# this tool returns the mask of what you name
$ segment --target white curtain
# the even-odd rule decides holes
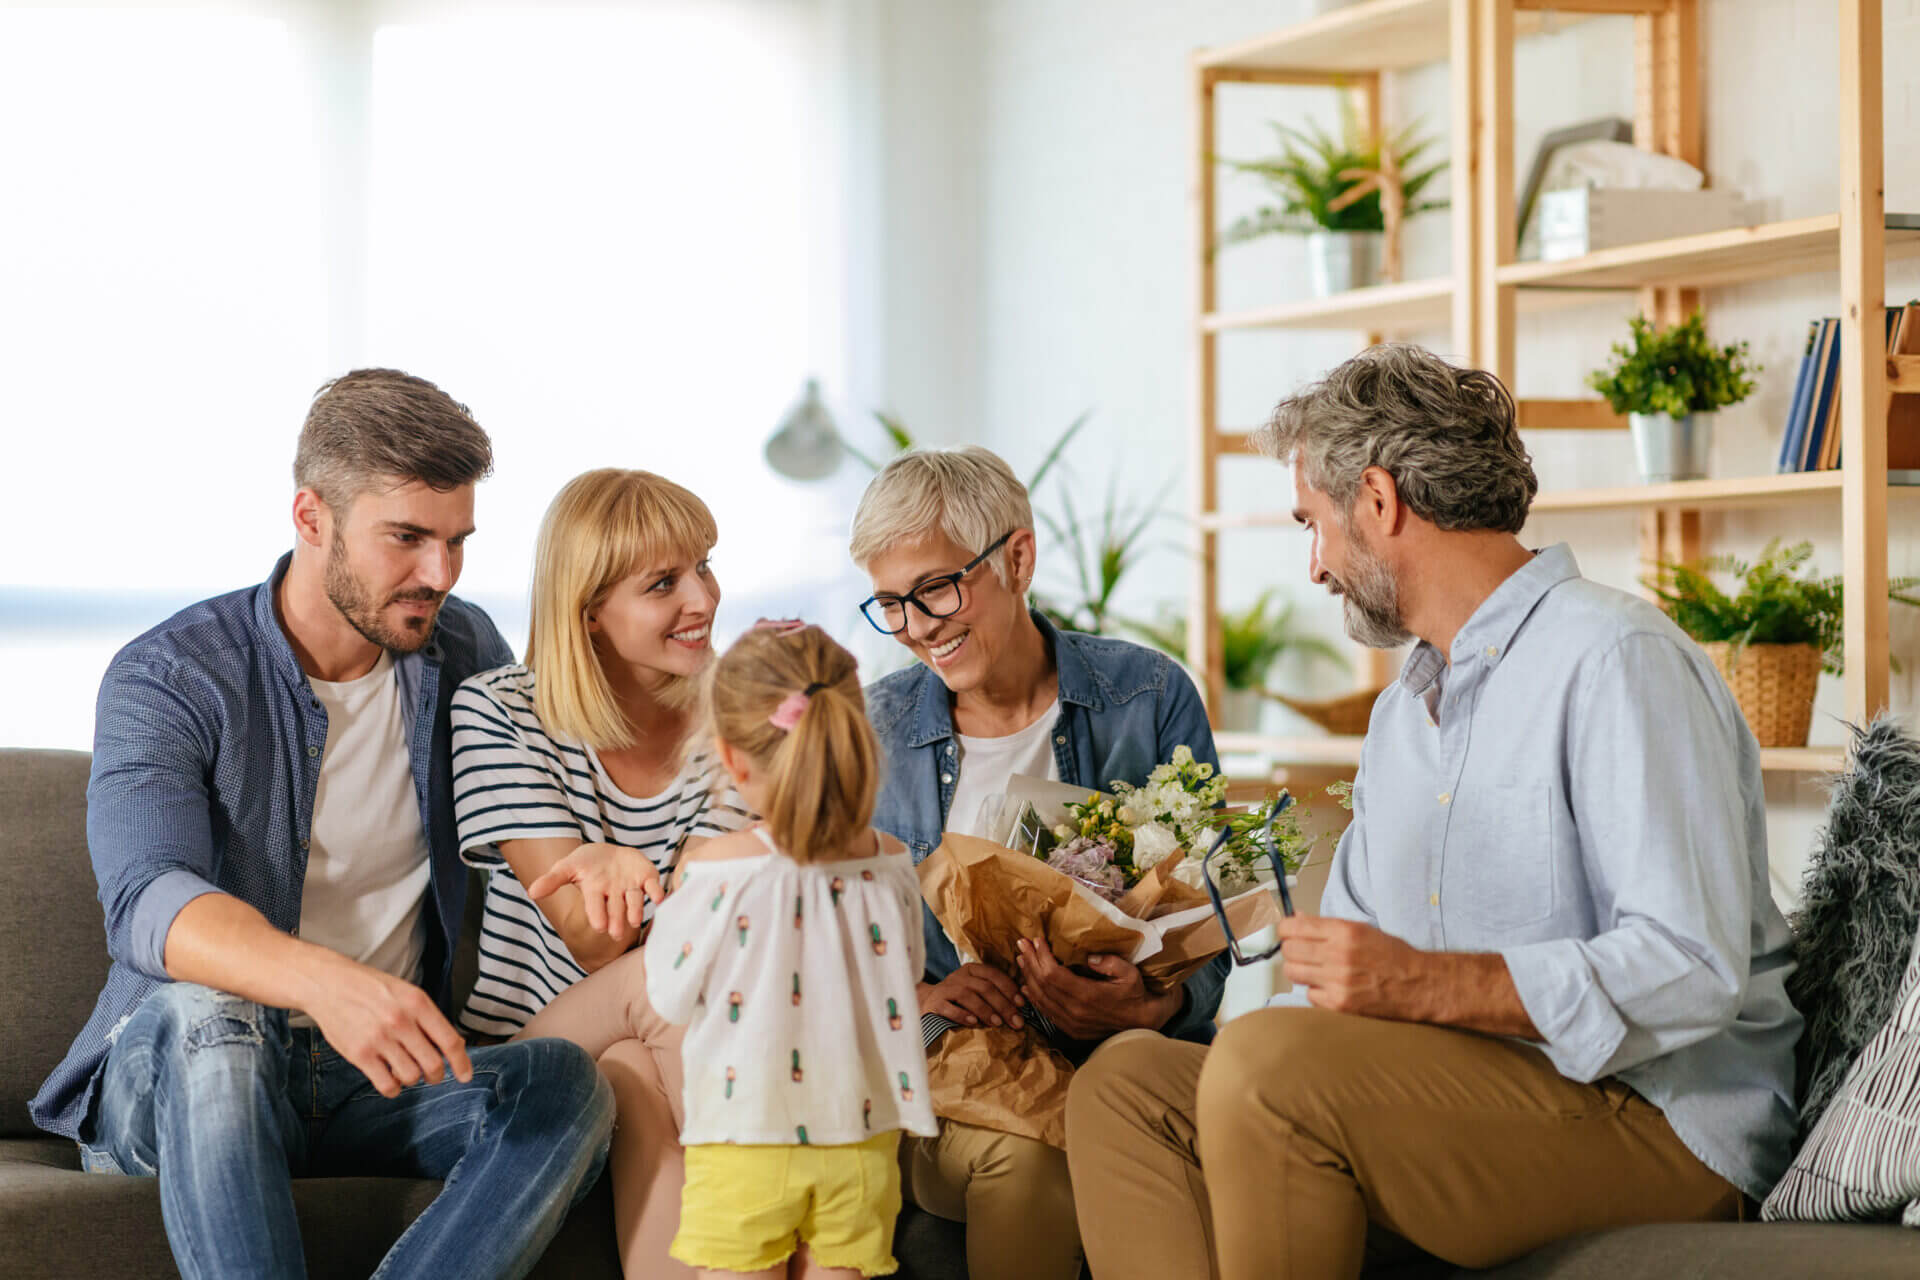
[[[564,479],[593,466],[647,467],[686,483],[715,507],[725,632],[763,611],[801,609],[849,634],[860,585],[845,563],[845,521],[862,475],[801,487],[770,474],[759,449],[808,375],[823,376],[844,421],[861,385],[845,339],[859,312],[856,148],[848,139],[848,6],[827,0],[640,0],[589,4],[238,0],[222,5],[0,6],[0,492],[0,657],[41,665],[44,705],[0,719],[0,744],[86,746],[93,690],[110,651],[183,601],[258,580],[286,544],[293,439],[313,388],[344,368],[379,363],[427,376],[471,407],[496,441],[497,473],[482,489],[461,593],[488,605],[518,648],[534,529]]]

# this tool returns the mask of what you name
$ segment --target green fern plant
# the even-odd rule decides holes
[[[1323,637],[1306,631],[1294,620],[1296,606],[1290,602],[1276,606],[1270,589],[1243,610],[1221,612],[1222,652],[1222,676],[1228,689],[1260,690],[1271,666],[1282,654],[1290,651],[1324,658],[1347,668],[1347,658]],[[1187,652],[1188,625],[1186,617],[1165,615],[1155,624],[1129,622],[1122,625],[1171,655],[1184,660]]]
[[[1699,643],[1730,642],[1734,659],[1749,644],[1810,644],[1822,650],[1824,671],[1839,675],[1843,669],[1844,581],[1840,576],[1803,576],[1801,572],[1813,553],[1808,541],[1785,546],[1777,538],[1768,542],[1759,559],[1749,564],[1730,556],[1714,557],[1692,566],[1662,563],[1655,574],[1643,579],[1669,617]],[[1920,599],[1909,594],[1920,579],[1899,578],[1890,582],[1889,598],[1908,605],[1920,605]],[[1713,573],[1730,574],[1738,584],[1731,596],[1712,580]]]
[[[1589,375],[1587,384],[1606,398],[1615,413],[1663,413],[1675,416],[1711,411],[1744,400],[1755,390],[1752,375],[1762,367],[1747,360],[1748,346],[1744,341],[1716,348],[1706,336],[1703,314],[1697,309],[1682,323],[1660,331],[1642,314],[1629,320],[1631,344],[1617,343],[1611,347],[1612,364]]]
[[[1278,233],[1307,233],[1320,231],[1384,231],[1384,209],[1377,189],[1337,210],[1329,207],[1361,180],[1347,175],[1354,171],[1378,171],[1386,154],[1392,156],[1401,175],[1405,217],[1447,207],[1446,200],[1420,200],[1421,193],[1447,166],[1445,160],[1416,170],[1415,165],[1439,139],[1416,137],[1417,124],[1380,142],[1366,136],[1350,103],[1343,103],[1341,130],[1337,137],[1311,121],[1304,130],[1269,121],[1278,138],[1279,152],[1263,159],[1240,161],[1222,158],[1219,162],[1230,169],[1256,177],[1267,185],[1275,199],[1229,225],[1216,239],[1216,249]]]

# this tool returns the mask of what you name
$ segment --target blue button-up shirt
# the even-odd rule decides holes
[[[1043,615],[1032,615],[1056,663],[1060,711],[1051,732],[1058,777],[1067,784],[1104,792],[1115,780],[1143,786],[1153,768],[1170,759],[1175,746],[1188,745],[1197,761],[1219,765],[1204,706],[1189,677],[1165,654],[1126,641],[1057,630]],[[873,824],[905,843],[918,865],[941,841],[960,771],[948,690],[932,670],[918,664],[880,679],[866,690],[867,708],[887,763]],[[1209,1040],[1229,964],[1224,954],[1188,979],[1183,1007],[1162,1030],[1175,1038]],[[938,982],[960,966],[956,950],[929,908],[925,913],[928,981]]]
[[[105,916],[111,971],[92,1016],[30,1106],[36,1125],[63,1136],[78,1137],[113,1033],[156,985],[167,980],[163,949],[174,918],[189,901],[208,892],[226,892],[254,906],[278,929],[297,932],[314,807],[328,720],[278,621],[273,596],[291,560],[286,556],[265,583],[190,606],[126,646],[113,660],[99,690],[88,801],[88,842]],[[453,816],[449,748],[449,709],[454,689],[468,676],[512,661],[512,653],[484,612],[451,596],[445,602],[428,646],[395,662],[407,724],[410,765],[430,856],[431,898],[421,984],[450,1015],[452,951],[461,923],[466,886]]]
[[[1365,921],[1424,950],[1501,953],[1548,1058],[1563,1075],[1582,1082],[1615,1075],[1663,1111],[1679,1137],[1705,1164],[1753,1197],[1762,1199],[1787,1166],[1795,1127],[1793,1046],[1802,1025],[1783,988],[1791,969],[1789,928],[1770,897],[1759,749],[1724,681],[1698,647],[1652,604],[1585,580],[1563,544],[1541,552],[1487,597],[1454,639],[1451,660],[1422,642],[1374,708],[1354,788],[1354,817],[1338,848],[1321,909],[1326,916]]]

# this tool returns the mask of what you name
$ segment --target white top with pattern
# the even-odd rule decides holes
[[[708,751],[693,752],[672,785],[654,797],[634,798],[619,790],[590,746],[549,735],[534,713],[534,673],[517,664],[472,676],[456,692],[451,709],[454,804],[464,861],[490,872],[480,938],[477,981],[460,1019],[469,1032],[509,1036],[585,972],[494,846],[500,840],[555,837],[619,845],[644,852],[665,875],[687,838],[717,835],[744,827],[753,819]]]
[[[758,857],[688,863],[682,884],[657,911],[646,967],[649,998],[662,1017],[688,1025],[682,1053],[685,1075],[683,1144],[841,1145],[897,1129],[925,1136],[936,1134],[914,994],[924,963],[919,887],[907,853],[800,865],[776,850],[763,829],[755,829],[771,852]]]

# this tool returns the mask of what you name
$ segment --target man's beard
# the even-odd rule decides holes
[[[335,528],[325,571],[324,585],[328,598],[348,623],[368,641],[394,654],[410,654],[424,647],[432,634],[440,603],[446,594],[422,588],[399,593],[376,605],[362,583],[352,572],[344,540]],[[427,617],[406,616],[403,630],[395,630],[381,619],[381,610],[387,605],[403,601],[427,602],[435,606],[435,612]]]
[[[1345,630],[1353,640],[1370,648],[1387,649],[1399,647],[1413,638],[1404,626],[1398,594],[1397,582],[1386,562],[1356,536],[1349,535],[1349,569],[1345,577],[1332,579],[1334,592],[1342,599]]]

